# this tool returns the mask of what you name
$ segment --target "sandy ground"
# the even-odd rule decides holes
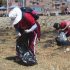
[[[58,46],[57,45],[54,39],[55,37],[55,33],[54,31],[50,31],[50,27],[49,29],[46,28],[48,27],[43,25],[41,29],[42,33],[41,34],[41,41],[37,43],[36,48],[36,55],[38,63],[37,65],[31,66],[26,66],[19,64],[16,62],[14,62],[14,57],[16,54],[15,47],[16,43],[15,45],[16,41],[16,36],[14,30],[14,29],[6,27],[5,29],[3,26],[1,26],[0,31],[0,70],[70,70],[70,51],[66,52],[65,51],[67,47],[68,47],[70,48],[69,46]],[[68,17],[70,16],[65,16]],[[64,18],[63,16],[62,18]]]

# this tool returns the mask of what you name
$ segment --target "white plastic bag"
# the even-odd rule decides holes
[[[60,41],[67,41],[67,38],[64,32],[61,32],[58,37]]]

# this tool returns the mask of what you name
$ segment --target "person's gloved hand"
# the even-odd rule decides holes
[[[21,35],[20,31],[17,35],[17,37],[20,37]]]
[[[30,33],[31,32],[28,28],[27,30],[26,28],[25,33]]]
[[[21,33],[18,33],[18,36],[21,36]]]

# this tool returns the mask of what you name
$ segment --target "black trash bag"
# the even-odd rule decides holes
[[[57,37],[55,38],[57,45],[61,46],[64,45],[68,45],[68,41],[62,41]]]
[[[68,41],[66,36],[64,32],[62,32],[58,35],[59,36],[55,38],[55,39],[57,43],[57,45],[61,46],[62,45],[68,45]]]
[[[18,56],[20,59],[22,64],[29,66],[31,66],[38,63],[37,62],[37,61],[35,57],[31,51],[29,50],[28,49],[28,39],[27,34],[24,34],[24,35],[18,38],[16,42],[16,50],[18,54]]]
[[[29,51],[25,53],[24,54],[22,58],[22,60],[24,64],[29,66],[33,65],[37,63],[37,60],[36,59],[30,51]]]

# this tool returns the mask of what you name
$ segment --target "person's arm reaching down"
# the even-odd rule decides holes
[[[33,31],[37,28],[37,24],[35,23],[30,29],[26,29],[25,32],[28,33],[32,32]]]

